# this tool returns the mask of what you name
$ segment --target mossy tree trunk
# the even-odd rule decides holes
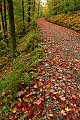
[[[13,7],[13,1],[11,0],[7,0],[8,2],[8,12],[9,18],[10,30],[10,34],[12,41],[12,47],[13,57],[15,57],[16,49],[16,43],[15,30],[14,18]]]

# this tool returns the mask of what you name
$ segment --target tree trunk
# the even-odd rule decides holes
[[[31,5],[31,0],[28,0],[28,26],[30,26],[30,20],[31,22],[30,16],[30,12],[31,8],[30,3]]]
[[[40,2],[39,0],[38,7],[38,16],[39,18],[40,6]]]
[[[4,0],[4,19],[5,27],[4,25],[5,29],[4,27],[5,31],[5,38],[8,46],[8,43],[9,45],[8,40],[7,30],[7,26],[6,15],[6,1]]]
[[[34,10],[33,8],[34,18],[35,16],[35,0],[34,1]]]
[[[8,2],[8,10],[9,18],[10,30],[10,34],[12,41],[12,45],[13,57],[15,57],[16,49],[16,43],[15,30],[14,18],[13,7],[13,1],[11,0],[7,0]]]
[[[5,31],[5,39],[7,40],[7,44],[8,46],[8,41],[7,36],[8,38],[7,32],[7,28],[6,15],[6,4],[5,0],[4,1],[4,17],[5,29],[4,27]]]
[[[0,6],[1,6],[0,10],[1,8],[0,12],[1,10],[1,17],[2,23],[2,27],[4,35],[4,40],[5,38],[5,31],[4,18],[3,12],[2,5],[2,0],[0,4],[1,4]]]
[[[25,29],[24,26],[25,28],[24,21],[24,0],[22,0],[22,9],[23,21],[23,33]]]

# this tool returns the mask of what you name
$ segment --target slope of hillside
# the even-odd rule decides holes
[[[76,11],[76,12],[65,14],[64,13],[50,17],[49,19],[48,17],[48,21],[52,22],[53,23],[59,24],[60,25],[65,26],[71,29],[73,29],[79,32],[80,32],[80,11]]]

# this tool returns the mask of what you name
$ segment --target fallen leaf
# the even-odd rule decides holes
[[[21,98],[19,98],[18,99],[21,103]]]
[[[78,109],[79,113],[80,111],[80,106]]]
[[[24,99],[28,98],[31,94],[27,94],[29,95],[25,94],[24,97]]]
[[[48,89],[50,89],[51,85],[49,84],[47,84],[46,87]]]
[[[17,93],[17,97],[19,97],[23,95],[24,95],[25,91],[20,91],[18,92]]]
[[[71,110],[67,107],[66,109],[65,107],[65,111],[68,112]]]
[[[77,68],[76,68],[74,69],[74,73],[76,73],[80,70]]]
[[[53,114],[49,114],[49,117],[53,117]]]
[[[64,115],[66,115],[66,112],[63,110],[61,110],[61,114]]]
[[[34,88],[38,88],[37,83],[35,86],[34,84]]]
[[[30,100],[28,99],[24,99],[23,97],[24,102],[30,102]]]
[[[13,111],[13,113],[16,113],[17,109],[18,108],[14,108]]]
[[[58,99],[60,96],[60,94],[56,94],[55,97]]]
[[[43,86],[43,83],[42,82],[38,82],[38,86],[41,87]]]
[[[75,112],[77,110],[73,107],[70,109]]]
[[[75,94],[75,91],[71,89],[71,94]]]
[[[64,97],[59,98],[63,101],[65,101],[67,99]]]
[[[48,110],[50,110],[54,109],[53,108],[52,104],[51,106],[50,104],[48,108],[50,109]]]

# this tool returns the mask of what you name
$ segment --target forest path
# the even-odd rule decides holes
[[[37,23],[40,28],[42,39],[43,43],[44,41],[45,49],[45,59],[40,67],[38,72],[41,73],[42,78],[44,83],[44,87],[43,87],[45,98],[45,106],[46,114],[43,119],[44,120],[79,120],[80,116],[79,117],[80,109],[80,88],[79,84],[80,78],[80,33],[78,33],[74,31],[64,27],[54,24],[51,23],[42,18],[39,18],[37,22]]]

